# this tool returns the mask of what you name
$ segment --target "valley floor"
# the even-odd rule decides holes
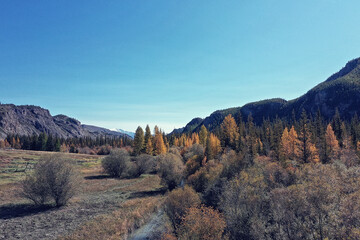
[[[9,175],[9,171],[5,174],[0,173],[2,184],[0,184],[0,239],[125,239],[136,229],[140,227],[159,209],[163,201],[163,194],[158,176],[150,175],[144,175],[139,178],[133,179],[115,179],[102,175],[98,164],[85,165],[81,163],[80,167],[83,177],[81,184],[81,193],[71,200],[68,205],[60,208],[45,207],[39,208],[34,207],[30,202],[22,199],[19,195],[19,180],[21,178],[11,181],[4,181],[4,175]],[[1,151],[0,156],[27,154],[25,151],[9,153],[5,151]],[[8,160],[19,161],[19,159],[6,157]],[[3,161],[2,171],[5,165]]]

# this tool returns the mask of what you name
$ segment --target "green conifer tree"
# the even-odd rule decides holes
[[[133,151],[135,155],[139,155],[143,150],[145,146],[144,132],[142,128],[139,126],[136,130],[134,138],[133,148],[134,147]]]

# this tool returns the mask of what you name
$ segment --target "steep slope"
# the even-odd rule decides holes
[[[2,138],[11,133],[22,135],[26,135],[37,134],[44,132],[59,136],[64,138],[72,136],[80,136],[80,134],[72,134],[63,129],[58,125],[54,119],[50,114],[48,110],[35,106],[30,106],[26,105],[22,106],[16,106],[12,104],[2,104],[0,107],[0,135]],[[81,131],[81,127],[76,124],[72,124],[72,128],[79,132]]]
[[[350,119],[355,113],[359,113],[360,109],[360,57],[347,63],[345,67],[338,72],[334,74],[325,81],[321,83],[297,99],[288,102],[288,103],[283,110],[282,116],[287,116],[292,109],[294,109],[298,117],[303,109],[310,113],[314,114],[319,108],[324,118],[330,119],[334,114],[337,107],[343,119]]]
[[[195,118],[193,119],[184,127],[176,129],[175,129],[168,135],[175,134],[180,134],[184,132],[191,132],[199,126],[203,121],[203,119],[201,118]]]
[[[37,106],[27,105],[18,106],[11,104],[0,104],[0,139],[5,137],[9,134],[27,135],[38,134],[44,132],[56,136],[64,138],[75,137],[83,137],[87,136],[94,137],[102,135],[121,136],[129,137],[128,135],[93,126],[83,125],[77,120],[64,115],[51,116],[49,110]]]
[[[344,119],[350,119],[355,113],[360,114],[360,57],[348,62],[346,66],[323,82],[318,85],[299,98],[289,101],[279,98],[261,101],[247,104],[242,107],[231,108],[223,110],[216,111],[202,121],[196,124],[195,131],[199,130],[200,126],[204,125],[211,130],[215,130],[222,122],[226,115],[231,114],[237,118],[240,112],[244,121],[251,113],[255,123],[260,124],[264,118],[269,118],[271,121],[277,117],[290,119],[294,112],[296,117],[299,117],[303,109],[314,116],[319,108],[321,113],[326,120],[332,118],[337,108]],[[183,133],[192,131],[184,128]]]

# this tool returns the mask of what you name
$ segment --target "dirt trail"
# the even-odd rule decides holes
[[[152,216],[149,222],[137,230],[130,236],[129,240],[147,240],[152,239],[150,240],[158,239],[165,230],[165,218],[166,216],[163,210],[159,210],[157,213]]]

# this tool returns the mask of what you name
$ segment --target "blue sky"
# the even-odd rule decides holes
[[[91,1],[4,0],[0,2],[0,83],[1,89],[0,102],[5,103],[38,105],[49,109],[53,115],[61,113],[74,117],[84,123],[110,128],[119,128],[134,131],[139,124],[144,127],[148,123],[152,128],[156,123],[168,133],[175,127],[182,127],[194,117],[204,117],[216,110],[243,105],[252,101],[277,97],[292,99],[298,97],[345,65],[347,61],[360,56],[360,37],[358,12],[360,1],[340,0],[305,0],[299,1],[279,0],[227,1],[147,0]]]

